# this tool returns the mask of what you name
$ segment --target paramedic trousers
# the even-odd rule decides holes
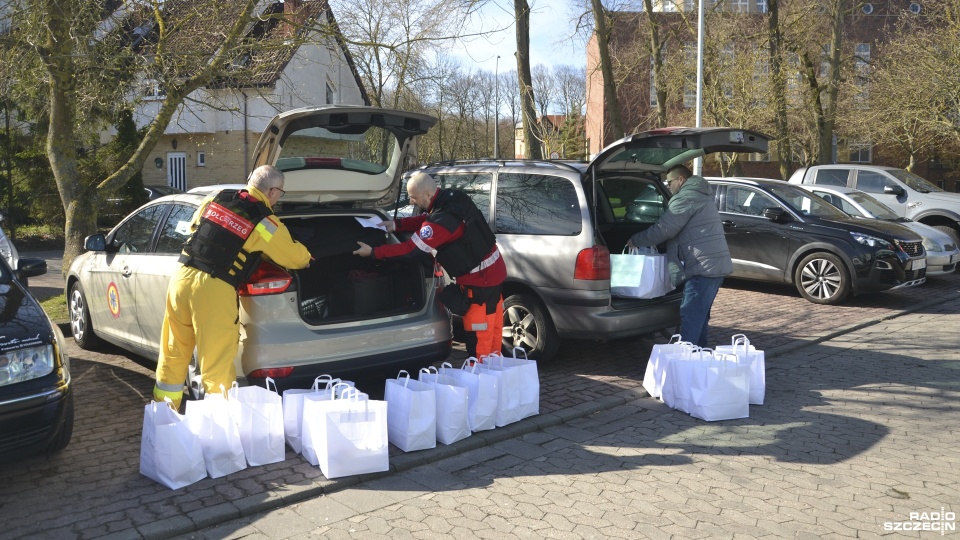
[[[221,384],[228,389],[236,380],[236,370],[234,362],[239,346],[239,317],[238,298],[236,289],[227,283],[195,268],[180,265],[171,279],[167,294],[165,315],[163,321],[154,399],[158,401],[169,398],[178,409],[193,352],[196,347],[199,368],[206,393],[219,392]]]
[[[489,301],[497,303],[495,305],[486,303],[471,304],[463,319],[464,330],[466,331],[466,338],[465,343],[468,355],[478,358],[492,354],[501,352],[502,344],[503,314],[503,302],[499,296]]]

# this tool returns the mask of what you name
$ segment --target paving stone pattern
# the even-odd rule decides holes
[[[68,344],[76,393],[76,422],[73,440],[68,448],[56,456],[38,456],[0,464],[0,538],[168,538],[275,507],[283,507],[339,490],[358,499],[388,503],[397,493],[362,494],[375,484],[354,477],[328,481],[302,458],[288,451],[286,462],[252,468],[218,479],[207,479],[174,492],[138,474],[142,414],[153,384],[153,363],[110,347],[94,353]],[[541,365],[541,416],[429,451],[406,454],[392,448],[391,467],[402,472],[376,481],[410,479],[414,466],[437,463],[430,471],[412,474],[420,480],[454,475],[463,483],[472,475],[489,478],[465,483],[480,504],[486,496],[475,494],[487,486],[522,479],[524,484],[541,482],[546,476],[510,468],[569,467],[586,472],[581,477],[607,477],[624,472],[611,466],[614,461],[636,463],[642,473],[678,483],[669,464],[690,462],[689,450],[702,448],[685,440],[715,428],[671,414],[658,417],[664,410],[650,399],[635,402],[651,344],[666,341],[659,338],[603,342],[565,341],[557,360]],[[712,342],[726,342],[732,333],[746,333],[759,348],[787,350],[798,340],[810,340],[864,321],[875,321],[920,307],[919,313],[938,313],[936,305],[955,306],[960,276],[932,279],[924,287],[854,298],[842,306],[818,306],[805,301],[791,288],[732,282],[722,289],[714,308]],[[802,400],[785,410],[799,423],[783,429],[789,434],[799,434],[810,455],[819,455],[817,442],[823,433],[810,426],[812,411],[834,422],[831,434],[861,427],[882,431],[883,422],[843,424],[825,408],[828,398],[806,404],[814,382],[779,382],[781,391]],[[586,447],[566,448],[566,440],[549,430],[597,430],[574,418],[620,404],[608,414],[633,421]],[[515,457],[506,460],[500,453],[483,460],[484,465],[513,472],[490,477],[491,471],[467,465],[463,472],[438,470],[438,466],[474,452],[499,452]],[[648,440],[664,421],[679,423],[668,431],[684,438],[673,443],[639,447],[619,458],[634,438]],[[628,484],[630,494],[613,497],[615,503],[632,496],[641,510],[662,504],[666,493],[653,498],[642,485]],[[936,315],[904,330],[917,333],[910,343],[922,342],[921,352],[926,351],[925,331],[940,327],[940,316]],[[786,457],[774,453],[775,442],[752,458],[795,465],[799,450],[793,447]],[[547,450],[566,451],[558,465],[545,462],[545,454],[524,463],[520,455]],[[448,487],[438,491],[428,486],[423,491],[424,500],[446,501],[454,495]],[[568,506],[580,495],[562,490],[548,495]],[[832,355],[827,361],[850,367],[849,377],[862,377],[861,368]],[[706,460],[741,450],[705,451]],[[495,532],[517,525],[506,520],[496,523]],[[761,437],[746,427],[736,438]],[[780,405],[772,405],[751,418],[752,423]],[[465,354],[457,349],[450,359],[457,366]],[[593,456],[604,465],[577,461],[584,456]],[[876,400],[891,393],[881,385]],[[952,410],[932,408],[946,418]],[[780,360],[775,358],[767,366],[776,370]],[[886,385],[903,383],[887,376]],[[653,424],[635,422],[648,417]],[[598,451],[593,446],[619,449]],[[366,388],[374,395],[380,388]]]

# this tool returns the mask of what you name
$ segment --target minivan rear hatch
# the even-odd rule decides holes
[[[396,200],[402,172],[408,167],[407,156],[416,156],[415,137],[426,133],[436,122],[435,118],[415,113],[364,106],[347,106],[342,105],[303,108],[281,113],[271,120],[254,149],[253,166],[274,165],[286,174],[282,203],[295,205],[314,204],[372,207],[381,206]]]

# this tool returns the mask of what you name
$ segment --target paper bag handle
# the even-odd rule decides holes
[[[338,379],[334,379],[331,375],[327,374],[323,374],[316,377],[310,389],[317,392],[320,388],[320,383],[324,381],[326,382],[325,388],[329,388],[333,381]]]
[[[465,360],[461,367],[462,370],[467,370],[471,373],[475,373],[475,371],[479,362],[476,357],[471,356],[466,359]]]
[[[519,350],[523,353],[523,359],[528,360],[527,351],[521,347],[519,346],[515,346],[512,350],[511,352],[513,356],[514,359],[517,359],[516,351]]]
[[[265,380],[265,386],[268,391],[270,390],[270,386],[272,383],[273,387],[273,392],[278,393],[279,393],[277,386],[274,380],[275,379],[269,378],[271,377],[266,377]]]
[[[400,370],[397,377],[398,381],[402,375],[404,379],[405,377],[404,385],[405,389],[408,385],[410,378],[409,373],[405,370]]]

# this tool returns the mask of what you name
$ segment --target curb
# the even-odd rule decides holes
[[[293,484],[266,495],[258,495],[142,525],[135,530],[146,540],[160,540],[188,534],[243,517],[248,517],[358,485],[505,441],[567,423],[622,405],[634,402],[650,396],[641,386],[550,413],[533,416],[503,427],[474,433],[469,437],[451,445],[438,444],[436,448],[397,455],[390,458],[390,468],[385,472],[345,477],[332,480],[321,478],[309,481],[311,485]],[[767,359],[783,356],[852,332],[960,298],[960,292],[952,295],[918,304],[908,309],[840,327],[804,340],[800,340],[764,351]],[[649,410],[656,410],[655,402],[650,402]],[[69,322],[60,326],[69,332]]]

